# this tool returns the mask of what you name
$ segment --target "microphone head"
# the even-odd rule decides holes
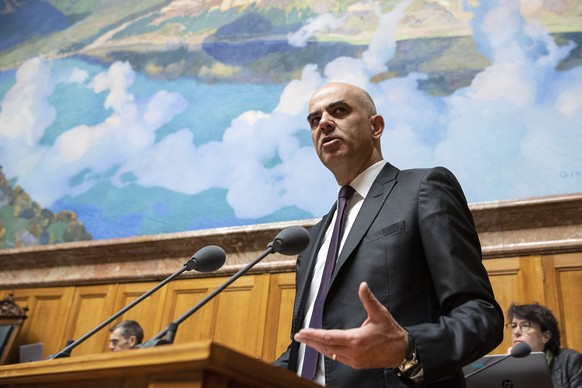
[[[217,270],[223,266],[226,260],[226,256],[225,252],[221,247],[214,245],[209,245],[198,250],[185,265],[188,270],[196,270],[200,272],[211,272]]]
[[[310,237],[309,234],[305,228],[298,226],[290,226],[280,231],[272,242],[268,244],[268,248],[271,248],[273,253],[276,252],[285,255],[296,255],[305,249],[308,245],[310,241]]]
[[[528,356],[531,352],[532,351],[530,345],[526,342],[520,342],[512,348],[510,352],[512,357],[517,358],[522,358]]]

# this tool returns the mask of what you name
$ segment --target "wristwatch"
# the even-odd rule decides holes
[[[423,380],[424,372],[416,347],[416,345],[413,338],[407,329],[408,343],[408,349],[405,358],[399,366],[395,368],[395,372],[401,381],[408,385],[413,385]]]

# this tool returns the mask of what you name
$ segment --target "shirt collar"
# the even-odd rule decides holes
[[[365,199],[373,183],[382,169],[387,163],[385,160],[382,160],[372,165],[358,175],[350,184],[361,197]],[[338,187],[338,191],[342,187]]]

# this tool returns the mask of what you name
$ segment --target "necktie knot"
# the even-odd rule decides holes
[[[338,197],[341,198],[343,198],[347,200],[351,198],[351,196],[355,193],[355,189],[349,185],[346,185],[341,187]]]

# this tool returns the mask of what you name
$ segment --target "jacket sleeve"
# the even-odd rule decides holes
[[[289,359],[289,357],[291,345],[289,345],[289,346],[285,352],[280,355],[278,359],[275,360],[272,364],[272,365],[283,368],[288,369]]]
[[[406,327],[415,340],[425,373],[425,381],[436,380],[440,377],[445,376],[493,350],[503,339],[503,313],[495,299],[487,273],[482,263],[481,248],[472,216],[461,188],[453,174],[445,168],[429,169],[420,184],[418,202],[418,221],[422,243],[428,268],[440,309],[440,315],[436,322],[416,324]]]

